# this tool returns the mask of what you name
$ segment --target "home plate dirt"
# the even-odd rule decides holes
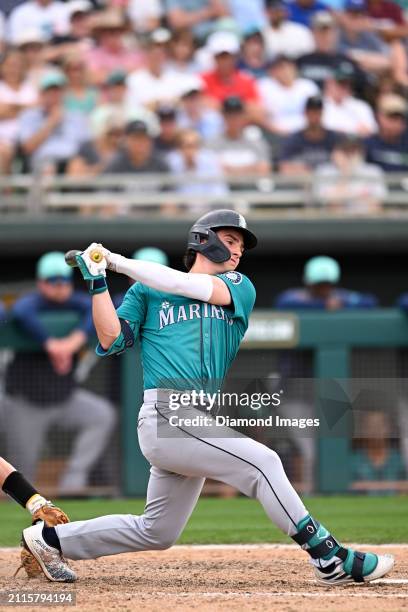
[[[187,610],[264,610],[276,612],[353,612],[357,611],[382,612],[408,610],[408,546],[381,546],[380,551],[393,553],[397,559],[395,569],[383,582],[357,586],[327,588],[316,585],[306,554],[295,547],[249,546],[242,545],[221,547],[174,547],[170,550],[105,557],[94,561],[71,562],[80,579],[74,585],[56,584],[40,579],[27,579],[21,572],[13,579],[13,574],[19,563],[18,549],[0,549],[0,591],[37,592],[56,592],[73,591],[76,595],[76,609],[82,611],[129,610],[143,610],[157,612]],[[56,605],[40,607],[41,611],[55,609]],[[39,606],[31,607],[24,605],[25,610],[38,610]],[[365,546],[365,551],[377,548]]]

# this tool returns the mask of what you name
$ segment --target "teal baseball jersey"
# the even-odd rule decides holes
[[[134,330],[135,338],[139,335],[144,376],[144,389],[169,388],[184,389],[193,388],[190,381],[206,390],[212,389],[220,384],[237,353],[241,341],[248,326],[248,319],[254,305],[256,295],[254,287],[250,280],[240,272],[232,271],[218,275],[227,285],[231,293],[232,303],[227,307],[213,305],[185,297],[157,291],[137,282],[127,292],[123,302],[117,310],[119,318],[127,320]],[[103,351],[99,345],[96,353],[103,356],[115,351]]]

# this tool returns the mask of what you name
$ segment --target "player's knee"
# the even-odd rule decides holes
[[[174,545],[178,538],[179,534],[170,529],[167,524],[162,526],[158,524],[153,522],[152,524],[146,526],[145,532],[145,536],[149,542],[149,548],[157,550],[164,550],[169,548]]]

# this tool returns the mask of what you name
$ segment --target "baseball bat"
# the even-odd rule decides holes
[[[76,256],[81,254],[83,252],[80,250],[74,249],[65,253],[65,260],[68,265],[72,267],[77,267],[78,265],[76,260]],[[104,256],[102,252],[96,248],[90,252],[90,257],[93,261],[97,263],[101,262]]]

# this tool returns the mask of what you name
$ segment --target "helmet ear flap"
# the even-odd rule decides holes
[[[229,260],[231,256],[228,249],[218,237],[215,231],[204,227],[202,233],[199,228],[195,229],[193,228],[189,235],[188,249],[198,252],[215,263],[222,263]],[[201,238],[207,238],[206,242],[201,242]]]

